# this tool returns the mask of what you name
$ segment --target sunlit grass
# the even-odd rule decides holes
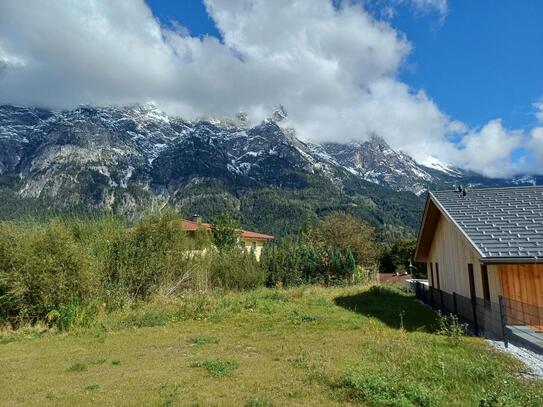
[[[0,349],[0,389],[0,405],[225,405],[248,406],[319,405],[327,406],[360,405],[409,405],[432,406],[465,405],[503,405],[542,406],[543,386],[520,377],[524,368],[519,362],[489,349],[481,338],[462,337],[457,346],[452,346],[447,337],[435,334],[436,318],[430,310],[417,304],[410,295],[387,289],[300,287],[287,290],[261,289],[244,293],[187,293],[181,298],[157,298],[148,304],[106,315],[91,327],[66,333],[45,333],[38,336],[5,333]],[[10,335],[19,335],[12,341]]]

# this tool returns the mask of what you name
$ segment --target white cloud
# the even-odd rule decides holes
[[[519,131],[512,131],[504,128],[501,120],[492,120],[477,131],[471,131],[464,136],[460,144],[454,153],[454,160],[464,168],[480,172],[486,176],[495,177],[501,177],[508,176],[525,168],[518,168],[525,163],[517,163],[510,160],[511,154],[524,145],[524,135]]]
[[[540,100],[532,104],[535,110],[535,115],[538,121],[543,123],[543,99],[540,99]]]
[[[80,2],[65,0],[44,0],[29,6],[18,0],[1,0],[0,5],[0,103],[28,104],[59,108],[69,108],[80,103],[101,104],[123,104],[152,101],[168,112],[178,114],[190,119],[201,115],[230,116],[245,110],[255,121],[267,116],[277,105],[283,104],[290,113],[285,124],[295,127],[300,137],[315,141],[337,141],[364,140],[374,133],[382,136],[394,147],[402,149],[421,161],[432,155],[448,163],[464,165],[487,174],[503,174],[515,171],[515,165],[504,166],[503,161],[517,146],[519,135],[503,128],[500,122],[490,122],[478,132],[467,130],[463,124],[447,117],[423,90],[413,90],[396,78],[413,48],[408,40],[388,23],[375,20],[357,1],[343,1],[338,9],[328,0],[205,0],[206,9],[222,34],[224,43],[212,37],[196,38],[189,35],[187,30],[176,24],[172,30],[161,26],[143,0],[91,0]],[[446,0],[391,0],[395,5],[408,1],[417,11],[432,10],[444,16],[448,10]],[[486,143],[498,143],[499,147],[485,148],[484,159],[476,155],[477,150]],[[464,140],[460,148],[448,140],[455,134]]]
[[[398,12],[397,8],[402,5],[411,7],[415,14],[425,15],[433,13],[439,17],[442,22],[448,13],[448,0],[365,0],[367,5],[376,6],[381,16],[387,19],[390,19],[396,16]]]
[[[538,127],[533,129],[531,133],[531,137],[529,143],[529,148],[531,149],[537,160],[540,164],[538,165],[540,166],[539,170],[543,170],[543,127]]]
[[[418,10],[423,12],[430,10],[436,11],[439,15],[443,17],[447,15],[448,9],[448,4],[447,0],[403,0],[404,1],[409,2]]]

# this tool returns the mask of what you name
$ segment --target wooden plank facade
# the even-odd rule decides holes
[[[496,303],[502,293],[499,270],[493,265],[486,266],[480,262],[480,256],[452,222],[444,216],[439,216],[432,241],[426,259],[430,285],[452,294],[454,292],[465,297],[470,298],[473,290],[478,298],[485,299],[485,284],[488,288],[489,301]],[[473,271],[473,288],[470,284],[470,263]],[[486,270],[487,280],[483,279]]]
[[[543,250],[539,250],[542,244],[543,212],[543,187],[527,188],[489,189],[460,194],[453,192],[430,193],[427,201],[415,255],[415,262],[426,262],[429,285],[446,293],[459,295],[468,299],[470,304],[481,304],[486,319],[488,310],[500,312],[500,295],[503,299],[507,324],[528,326],[543,333]],[[456,307],[458,296],[453,301]],[[473,312],[475,317],[477,305]]]
[[[499,270],[503,293],[503,296],[508,299],[508,323],[514,325],[519,323],[519,321],[525,321],[537,331],[543,331],[543,264],[503,264],[494,266]]]

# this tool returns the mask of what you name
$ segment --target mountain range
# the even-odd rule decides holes
[[[0,217],[13,218],[29,212],[40,213],[80,210],[114,211],[130,219],[137,218],[146,211],[170,206],[187,214],[198,213],[208,218],[222,211],[233,211],[245,226],[280,235],[297,231],[318,217],[335,210],[344,210],[365,218],[388,237],[411,233],[417,228],[423,203],[422,197],[427,190],[449,188],[461,184],[471,187],[540,184],[543,178],[538,176],[521,176],[510,179],[490,179],[475,173],[447,166],[435,161],[423,166],[405,153],[393,149],[378,135],[365,142],[315,144],[298,139],[292,129],[285,128],[280,124],[286,113],[281,109],[257,125],[250,125],[244,113],[228,119],[203,119],[190,121],[166,115],[153,105],[138,105],[126,107],[101,107],[81,106],[73,110],[55,111],[37,108],[4,105],[0,107]]]

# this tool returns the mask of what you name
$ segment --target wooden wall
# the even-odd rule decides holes
[[[526,324],[531,326],[537,331],[543,331],[543,264],[505,264],[497,266],[500,271],[504,297],[514,301],[506,301],[506,305],[508,323],[516,325],[519,324]]]
[[[470,298],[470,290],[468,268],[468,264],[473,264],[475,291],[478,298],[483,298],[483,289],[480,258],[479,254],[475,251],[467,240],[453,223],[448,220],[445,216],[441,215],[437,223],[435,232],[428,255],[428,262],[433,263],[434,277],[434,286],[437,287],[436,270],[435,263],[438,263],[440,282],[440,288],[445,291],[451,293],[455,292],[466,297]],[[501,293],[500,275],[496,267],[488,266],[488,273],[490,293],[490,297],[492,302],[498,303],[498,298]]]
[[[543,308],[543,264],[503,264],[498,266],[500,271],[503,288],[503,295],[508,298],[530,304],[536,305]]]

